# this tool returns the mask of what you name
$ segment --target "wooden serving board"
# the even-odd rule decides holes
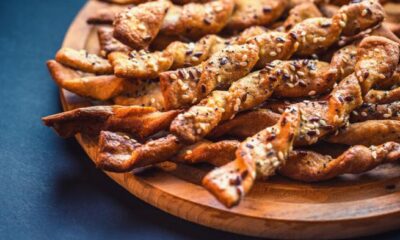
[[[184,219],[213,228],[246,235],[274,238],[344,238],[369,235],[400,228],[400,165],[384,165],[370,172],[360,175],[346,175],[331,181],[315,184],[309,184],[292,181],[279,177],[274,177],[267,182],[258,182],[242,203],[237,207],[228,209],[216,201],[199,183],[205,172],[202,168],[182,165],[177,166],[171,163],[167,163],[156,169],[150,169],[139,174],[128,173],[122,174],[106,172],[108,176],[134,195],[150,204],[171,214]],[[63,46],[79,49],[85,48],[91,52],[98,52],[98,47],[96,31],[86,23],[87,17],[107,4],[95,1],[89,1],[80,12],[74,21],[65,37]],[[79,97],[65,90],[61,90],[61,98],[64,110],[91,105],[90,101]],[[91,159],[95,159],[97,139],[93,139],[77,134],[77,139]]]

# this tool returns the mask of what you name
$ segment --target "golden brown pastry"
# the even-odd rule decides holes
[[[161,33],[168,35],[178,35],[187,37],[192,39],[196,39],[208,34],[215,34],[222,30],[230,18],[234,7],[234,0],[215,0],[203,3],[189,3],[182,6],[174,5],[170,8],[162,24]]]
[[[210,172],[203,180],[204,186],[224,204],[229,207],[236,205],[252,185],[256,176],[263,178],[273,175],[276,169],[285,162],[294,141],[298,144],[312,144],[322,137],[346,124],[349,114],[362,104],[362,97],[373,84],[384,78],[391,77],[399,61],[399,48],[396,42],[381,37],[367,37],[360,44],[358,48],[356,69],[354,74],[349,75],[337,85],[326,100],[317,102],[302,102],[294,105],[285,111],[276,125],[267,128],[242,142],[236,153],[236,160]],[[241,179],[235,184],[231,184],[231,179]],[[242,176],[243,172],[247,172],[246,178]]]
[[[338,143],[342,144],[351,145],[359,144],[368,146],[382,144],[386,142],[391,141],[400,142],[400,121],[396,120],[367,120],[369,121],[355,123],[351,124],[345,128],[340,130],[331,136],[327,136],[326,140],[333,143]]]
[[[146,49],[157,35],[167,12],[171,5],[170,1],[162,0],[145,3],[139,5],[125,10],[119,13],[115,18],[113,23],[114,27],[114,37],[118,40],[132,48],[137,50]]]
[[[111,65],[107,59],[102,58],[97,55],[88,53],[86,50],[77,50],[70,48],[61,48],[57,53],[55,57],[56,61],[61,63],[72,68],[85,72],[93,73],[98,75],[107,74],[113,74],[113,69]]]
[[[119,94],[123,91],[124,85],[126,85],[126,80],[121,78],[116,77],[113,75],[91,76],[83,76],[72,69],[64,66],[61,64],[53,60],[49,60],[47,63],[48,68],[52,77],[58,86],[75,93],[81,96],[101,100],[107,100]]]
[[[251,26],[258,25],[265,26],[272,23],[282,15],[288,5],[288,0],[260,0],[256,1],[248,0],[235,0],[235,10],[233,14],[227,23],[226,28],[230,30],[242,30]]]
[[[114,69],[114,74],[119,77],[139,79],[153,79],[158,77],[158,73],[169,69],[173,62],[173,58],[171,54],[167,51],[159,52],[160,51],[153,52],[149,52],[145,50],[138,51],[134,50],[128,53],[124,52],[113,52],[108,55],[108,58],[112,65]]]
[[[97,134],[102,130],[120,131],[133,134],[137,138],[142,139],[168,127],[170,122],[180,111],[173,110],[166,112],[159,112],[155,109],[150,107],[130,106],[121,106],[115,105],[113,106],[95,106],[75,109],[70,111],[52,115],[42,118],[45,125],[54,128],[59,135],[63,137],[71,137],[77,133],[92,134]]]
[[[286,164],[279,169],[279,173],[284,176],[297,180],[307,182],[313,182],[331,179],[339,175],[347,173],[359,174],[372,169],[383,163],[388,163],[398,161],[400,158],[400,144],[395,142],[389,142],[376,146],[372,145],[368,147],[360,145],[356,145],[351,147],[335,159],[328,155],[323,155],[312,151],[294,150],[289,155]]]
[[[361,106],[352,112],[350,119],[351,122],[360,122],[368,120],[380,120],[385,119],[400,120],[400,102],[391,102],[393,103],[385,104],[377,104],[365,103]]]

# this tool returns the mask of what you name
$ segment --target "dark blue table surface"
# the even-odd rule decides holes
[[[60,46],[66,30],[85,0],[19,0],[9,1],[1,0],[0,5],[0,168],[0,239],[129,239],[252,239],[207,228],[176,218],[153,207],[131,195],[94,167],[74,139],[65,140],[58,137],[52,131],[41,125],[40,117],[61,111],[57,89],[48,74],[45,64],[46,60],[52,58]],[[393,239],[400,238],[400,231],[379,235],[380,239]]]

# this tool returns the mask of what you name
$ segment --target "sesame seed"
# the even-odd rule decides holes
[[[316,91],[314,90],[310,90],[312,91],[309,91],[308,95],[311,96],[315,95],[316,93]]]

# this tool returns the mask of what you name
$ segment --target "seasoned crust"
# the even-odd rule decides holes
[[[400,120],[400,102],[392,102],[394,103],[385,104],[381,104],[365,103],[357,109],[353,111],[350,117],[350,121],[353,122],[360,122],[368,120],[382,120],[387,119],[396,120]]]
[[[164,99],[160,89],[159,82],[155,80],[141,80],[135,79],[137,80],[130,81],[130,84],[125,86],[123,93],[117,96],[112,99],[114,104],[127,106],[132,105],[144,106],[149,107],[153,107],[160,111],[164,111],[165,109]]]
[[[157,35],[164,20],[164,18],[171,4],[170,1],[162,0],[152,2],[144,3],[121,12],[117,15],[114,21],[114,37],[123,43],[134,49],[140,50],[141,49],[146,49]]]
[[[159,73],[169,69],[173,62],[173,58],[171,54],[167,51],[159,52],[160,51],[153,52],[149,52],[145,50],[136,51],[134,50],[129,53],[123,52],[113,52],[108,55],[108,58],[112,65],[114,69],[114,74],[119,77],[139,79],[153,79],[158,77]]]
[[[226,28],[230,30],[242,30],[246,28],[251,26],[258,25],[265,26],[271,23],[280,17],[283,13],[288,5],[288,0],[260,0],[256,1],[250,0],[235,0],[235,8],[234,12],[232,16],[227,24]]]
[[[61,48],[57,53],[55,57],[56,61],[61,63],[72,68],[85,72],[92,73],[100,75],[105,74],[113,74],[113,69],[111,65],[106,58],[104,59],[95,54],[91,54],[84,50],[77,50],[70,48]]]
[[[156,109],[148,107],[132,106],[121,106],[116,105],[112,106],[95,106],[83,108],[80,108],[65,112],[52,115],[42,118],[43,121],[46,126],[53,127],[60,136],[65,137],[71,137],[77,133],[92,134],[90,135],[97,134],[102,130],[118,131],[130,133],[139,138],[142,139],[168,127],[173,118],[179,113],[179,111],[157,112]]]
[[[160,73],[160,86],[164,99],[166,109],[181,109],[189,106],[198,101],[196,87],[200,77],[202,71],[201,66],[192,67],[179,69],[174,71],[169,71]]]
[[[170,35],[181,35],[192,39],[196,39],[208,34],[215,34],[222,30],[222,29],[230,18],[234,7],[234,0],[215,0],[204,3],[189,3],[182,6],[173,5],[167,14],[164,20],[161,31],[165,34]]]
[[[215,89],[226,89],[233,82],[238,79],[247,75],[255,65],[258,59],[258,50],[256,46],[252,44],[245,44],[241,45],[231,45],[226,47],[212,56],[205,62],[202,65],[203,70],[197,87],[197,91],[199,98],[203,98],[213,91]]]
[[[231,207],[237,205],[243,197],[249,190],[253,184],[256,176],[261,177],[269,176],[281,163],[290,151],[294,137],[297,133],[300,121],[300,113],[298,109],[292,108],[283,114],[280,120],[277,124],[260,132],[255,136],[247,139],[241,143],[239,148],[236,152],[236,159],[229,163],[208,173],[203,179],[202,183],[215,197],[227,207]],[[265,159],[269,159],[266,161],[254,161],[251,159]],[[265,139],[270,139],[269,145],[265,145]],[[277,150],[272,150],[272,147]]]
[[[173,42],[164,50],[171,53],[173,57],[173,65],[170,67],[173,69],[181,68],[189,66],[195,66],[201,63],[206,60],[214,53],[219,50],[217,45],[225,46],[223,45],[224,39],[215,35],[210,34],[205,36],[198,41],[193,43],[187,43],[179,41]]]

